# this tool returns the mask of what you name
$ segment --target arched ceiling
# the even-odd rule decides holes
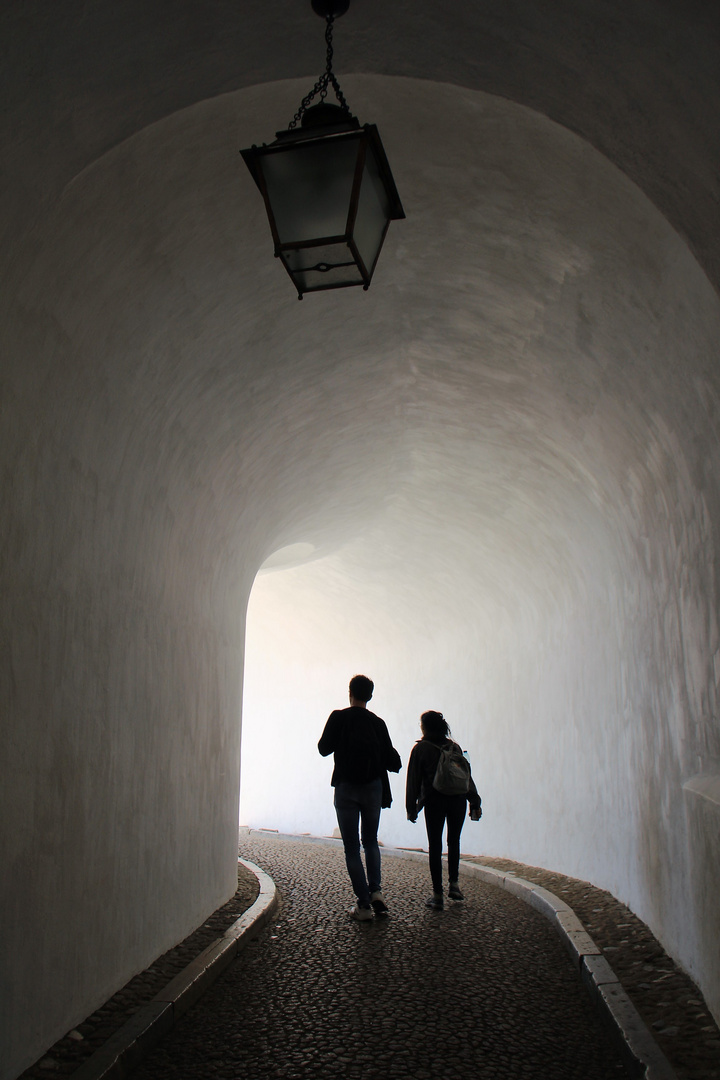
[[[64,340],[59,352],[45,352],[50,394],[59,442],[81,438],[86,449],[112,423],[118,441],[104,440],[103,455],[127,444],[121,464],[130,504],[140,473],[165,488],[171,475],[183,493],[176,510],[194,520],[203,504],[247,545],[249,528],[236,519],[242,507],[257,531],[257,500],[262,499],[265,551],[295,542],[333,545],[394,514],[400,534],[387,546],[411,550],[402,528],[429,533],[423,548],[457,568],[459,536],[467,537],[466,573],[477,580],[518,551],[518,568],[543,565],[557,586],[582,559],[592,533],[604,529],[604,506],[626,507],[628,469],[657,445],[660,456],[674,454],[665,432],[698,426],[697,395],[686,374],[711,380],[715,297],[686,247],[635,185],[585,142],[531,110],[480,93],[418,80],[348,75],[345,89],[359,116],[379,121],[409,218],[392,226],[371,291],[318,293],[299,304],[272,251],[258,193],[235,152],[301,97],[303,81],[268,84],[200,103],[152,125],[110,151],[66,186],[39,248],[31,247],[24,305]],[[687,341],[687,308],[691,307],[697,341]],[[441,539],[453,521],[455,549]],[[612,528],[635,531],[636,523],[614,520]]]

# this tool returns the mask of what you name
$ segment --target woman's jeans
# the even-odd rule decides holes
[[[448,873],[450,882],[459,880],[460,837],[467,809],[467,800],[465,795],[445,795],[433,792],[425,803],[424,812],[428,839],[430,871],[434,893],[442,893],[442,839],[445,822],[447,822]]]
[[[339,827],[344,846],[346,865],[358,903],[362,906],[369,906],[371,893],[381,890],[381,861],[377,835],[381,810],[382,792],[382,780],[378,778],[366,784],[355,784],[342,781],[335,786],[334,802]],[[360,839],[364,848],[367,871],[367,878],[360,852]]]

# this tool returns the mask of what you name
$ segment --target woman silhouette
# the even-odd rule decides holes
[[[447,821],[449,898],[457,901],[465,899],[458,885],[460,849],[460,837],[469,803],[471,819],[479,820],[481,813],[481,800],[467,766],[467,789],[465,793],[447,794],[437,789],[436,773],[443,750],[454,748],[461,755],[460,747],[449,738],[450,729],[441,712],[427,711],[422,714],[420,722],[422,737],[414,746],[408,764],[406,791],[406,807],[408,820],[416,822],[420,808],[424,810],[429,849],[429,866],[434,894],[425,902],[431,909],[440,910],[444,907],[442,876],[442,846],[443,830]]]

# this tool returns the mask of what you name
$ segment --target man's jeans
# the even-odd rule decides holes
[[[381,860],[377,837],[382,797],[382,782],[380,778],[365,784],[341,782],[336,785],[334,801],[338,823],[344,846],[347,869],[359,904],[366,907],[370,902],[370,894],[381,889]],[[366,875],[360,852],[360,838],[365,852],[367,871]]]

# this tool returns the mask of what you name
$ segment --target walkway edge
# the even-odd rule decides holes
[[[647,1027],[600,949],[592,939],[571,907],[547,889],[512,874],[462,859],[461,865],[465,871],[475,875],[488,884],[502,888],[526,902],[546,917],[563,940],[596,1004],[615,1033],[628,1058],[629,1067],[643,1080],[677,1080],[676,1074]]]
[[[205,949],[152,1000],[139,1008],[132,1018],[70,1076],[70,1080],[124,1080],[156,1044],[272,917],[279,906],[279,896],[273,879],[255,864],[245,859],[237,860],[257,877],[260,889],[257,899],[219,938]]]

